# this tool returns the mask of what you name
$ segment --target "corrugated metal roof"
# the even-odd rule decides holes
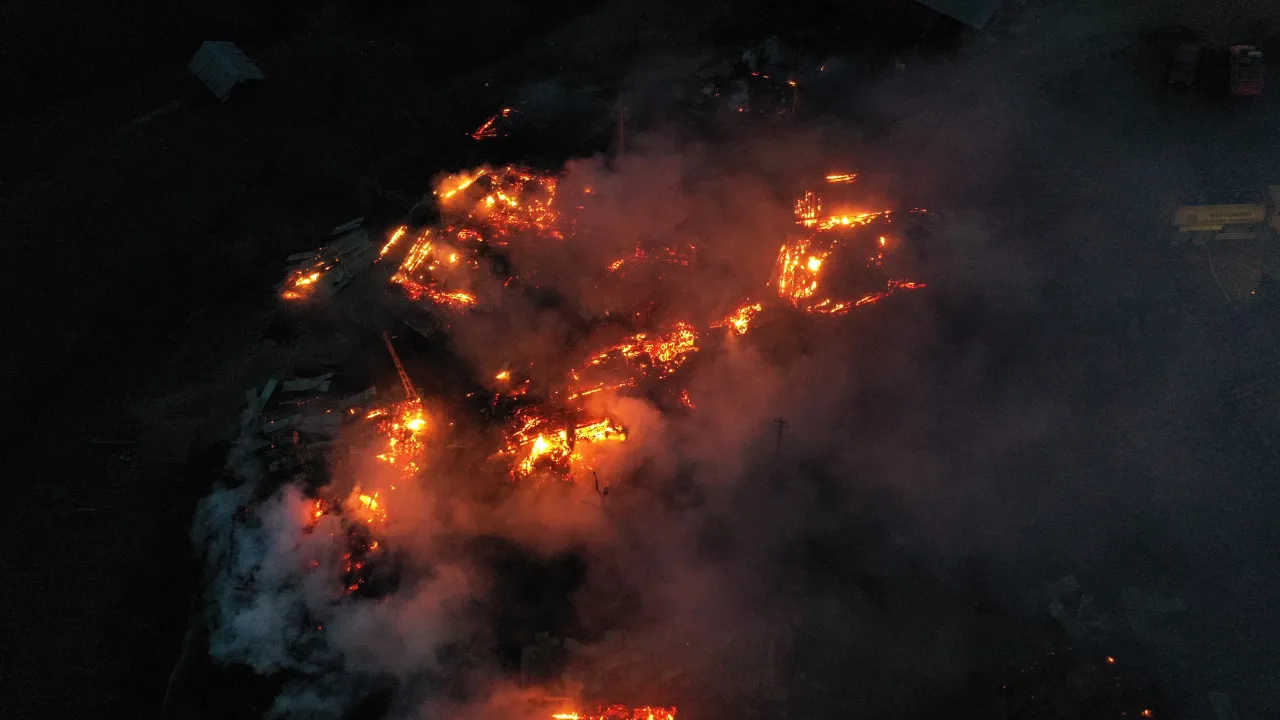
[[[976,29],[982,29],[990,21],[996,10],[1001,5],[1001,0],[915,0],[923,5],[972,27]]]
[[[204,41],[189,64],[189,68],[220,100],[227,101],[234,86],[244,81],[265,79],[265,75],[235,44],[228,41]]]

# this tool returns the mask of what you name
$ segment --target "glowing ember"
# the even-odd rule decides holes
[[[517,166],[507,166],[497,169],[483,168],[446,179],[436,192],[443,214],[452,221],[468,221],[483,224],[492,232],[502,234],[519,230],[533,230],[554,237],[563,237],[556,227],[559,217],[553,207],[558,183],[556,176]],[[476,192],[462,193],[483,180]]]
[[[759,303],[752,303],[740,307],[724,319],[712,323],[711,327],[728,327],[734,335],[744,335],[749,329],[751,323],[755,316],[763,310],[763,306]]]
[[[819,230],[827,230],[840,227],[846,227],[866,225],[880,218],[889,216],[891,211],[886,210],[882,211],[873,211],[829,216],[820,220],[808,221],[804,223],[807,227],[816,225]]]
[[[607,266],[609,273],[623,277],[634,268],[641,265],[651,263],[659,263],[675,266],[689,267],[695,259],[697,248],[693,246],[678,247],[666,246],[654,249],[648,249],[638,244],[633,255],[615,260]]]
[[[477,140],[489,139],[498,137],[502,134],[497,126],[499,120],[510,118],[513,112],[512,108],[502,108],[500,111],[492,116],[487,120],[476,130],[470,134],[473,139]]]
[[[357,488],[348,502],[348,507],[355,517],[367,524],[384,523],[387,518],[387,509],[378,492],[374,491],[367,492]]]
[[[389,252],[404,236],[408,230],[407,226],[402,225],[395,230],[389,237],[387,241],[379,252],[379,260]]]
[[[647,706],[635,708],[622,705],[614,705],[598,708],[592,713],[570,712],[555,713],[551,716],[553,720],[675,720],[677,712],[677,707],[655,707]]]
[[[674,324],[671,331],[655,338],[646,333],[639,333],[625,341],[598,353],[588,361],[587,366],[600,365],[615,357],[620,357],[631,363],[639,362],[646,368],[656,370],[659,377],[665,377],[680,367],[688,358],[691,353],[697,351],[697,334],[692,325],[682,322]]]
[[[514,165],[500,168],[485,167],[448,177],[438,183],[435,195],[445,223],[422,233],[409,247],[392,281],[404,287],[410,298],[416,301],[424,299],[446,309],[461,310],[477,304],[477,296],[465,288],[474,287],[472,274],[480,270],[482,260],[490,255],[486,248],[507,246],[514,233],[529,233],[538,238],[562,239],[559,214],[554,207],[558,178]]]
[[[885,290],[848,300],[822,296],[830,290],[823,290],[821,275],[832,254],[841,244],[849,241],[846,233],[836,232],[868,225],[877,220],[891,221],[891,210],[835,214],[826,214],[822,197],[813,191],[806,191],[795,203],[796,223],[807,230],[807,234],[794,236],[780,247],[771,283],[779,298],[796,308],[809,312],[823,314],[841,314],[855,307],[879,301],[899,290],[917,290],[924,285],[908,281],[888,280]],[[880,268],[883,264],[887,238],[879,235],[877,250],[867,262],[867,268]],[[832,183],[847,183],[856,180],[856,174],[831,174],[826,179]]]
[[[610,419],[605,419],[574,426],[572,438],[565,429],[552,430],[553,422],[547,418],[536,416],[527,416],[522,419],[520,428],[510,433],[510,439],[507,452],[519,458],[512,470],[512,476],[517,480],[533,476],[544,470],[556,470],[567,477],[574,463],[582,461],[582,446],[609,441],[625,442],[626,434],[623,428]]]
[[[315,291],[321,278],[335,266],[332,262],[318,259],[313,265],[293,271],[285,281],[280,292],[280,297],[286,300],[300,300],[309,296]]]
[[[384,450],[377,454],[377,459],[397,468],[401,476],[410,476],[418,472],[425,457],[425,447],[423,439],[428,426],[428,421],[421,401],[418,397],[401,402],[379,414],[370,413],[368,417],[379,420],[377,428],[380,435],[385,438]]]
[[[602,392],[617,390],[634,386],[635,383],[633,378],[614,382],[602,382],[587,388],[571,392],[568,396],[568,400],[575,400]]]
[[[889,280],[886,290],[869,294],[853,301],[834,303],[828,298],[806,308],[807,312],[834,315],[842,314],[853,308],[874,303],[889,297],[899,290],[916,290],[926,287],[924,283]]]
[[[807,191],[795,202],[794,211],[797,223],[807,227],[816,224],[822,211],[822,201],[820,196],[811,191]]]
[[[828,174],[825,178],[828,183],[839,184],[847,184],[855,182],[858,178],[858,173],[834,173],[832,174]]]
[[[696,409],[696,407],[692,401],[689,394],[687,389],[681,391],[681,403],[683,407],[690,409]]]
[[[799,305],[799,301],[806,299],[814,295],[818,287],[818,274],[829,251],[810,251],[813,238],[803,237],[781,247],[775,269],[775,285],[778,296],[794,305]]]

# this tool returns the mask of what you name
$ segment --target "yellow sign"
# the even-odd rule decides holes
[[[1267,209],[1265,205],[1253,204],[1237,204],[1233,205],[1215,205],[1181,206],[1175,211],[1174,224],[1183,230],[1219,230],[1225,225],[1248,225],[1260,223],[1266,219]]]

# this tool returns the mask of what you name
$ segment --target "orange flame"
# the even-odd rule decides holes
[[[734,335],[743,335],[749,330],[751,322],[763,309],[762,303],[751,303],[738,308],[732,313],[723,319],[712,323],[711,327],[728,327]]]
[[[666,377],[684,364],[690,354],[697,351],[697,334],[691,323],[677,322],[671,331],[657,337],[652,337],[647,333],[637,333],[628,340],[608,348],[598,353],[587,362],[587,367],[600,365],[614,357],[620,357],[629,362],[642,362],[649,368],[655,369],[660,377]]]
[[[572,439],[565,429],[549,430],[553,423],[549,418],[533,415],[523,417],[522,426],[509,434],[508,453],[520,458],[512,470],[512,477],[518,480],[533,476],[546,467],[560,467],[567,471],[572,469],[573,464],[582,461],[581,446],[610,441],[622,442],[626,440],[626,430],[612,420],[608,418],[574,426]]]
[[[408,231],[408,226],[402,225],[397,228],[389,237],[387,241],[379,252],[379,260],[389,252]]]
[[[285,281],[281,289],[280,296],[286,300],[299,300],[309,296],[314,292],[322,276],[334,267],[334,263],[318,258],[308,267],[294,270]]]
[[[399,403],[389,409],[377,414],[371,412],[367,417],[371,419],[380,419],[376,429],[385,439],[384,449],[376,455],[377,459],[397,468],[402,476],[410,476],[418,472],[425,458],[426,450],[423,440],[428,426],[428,421],[421,399],[413,398]]]
[[[635,708],[622,705],[613,705],[605,707],[598,708],[592,713],[585,713],[574,711],[556,713],[550,717],[554,720],[676,720],[677,708],[673,706],[667,707],[644,706]]]

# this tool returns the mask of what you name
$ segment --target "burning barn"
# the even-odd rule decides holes
[[[522,642],[518,670],[508,661],[506,679],[539,696],[536,717],[581,720],[672,720],[678,705],[753,702],[760,707],[781,707],[783,654],[771,629],[715,643],[695,665],[674,661],[689,640],[672,636],[659,648],[613,626],[605,635],[557,619],[568,601],[523,587],[511,592],[531,607],[512,611],[478,587],[507,585],[517,550],[480,554],[473,545],[512,545],[503,535],[532,522],[583,528],[642,522],[625,489],[647,471],[629,452],[661,423],[698,417],[700,400],[689,383],[709,360],[751,345],[762,319],[806,317],[815,324],[921,287],[911,224],[926,212],[873,205],[854,172],[831,170],[798,195],[779,245],[742,284],[699,303],[688,301],[718,271],[703,239],[693,232],[636,235],[621,243],[604,236],[618,229],[592,213],[602,201],[591,179],[519,165],[485,165],[441,178],[433,190],[431,220],[392,228],[375,247],[359,220],[339,226],[323,248],[294,256],[277,293],[289,303],[330,296],[353,283],[386,283],[387,301],[409,308],[395,316],[440,356],[432,363],[401,355],[383,326],[385,383],[356,382],[339,368],[305,374],[251,393],[233,466],[238,481],[222,491],[236,503],[229,543],[208,542],[221,589],[213,618],[215,656],[266,672],[284,668],[308,677],[328,677],[345,653],[364,653],[360,632],[382,632],[406,659],[387,673],[408,684],[401,667],[430,676],[429,684],[475,692],[472,660],[492,638],[460,631],[494,617],[501,648]],[[244,618],[264,603],[288,607],[289,630],[264,637]],[[639,609],[620,598],[643,592],[624,583],[603,589],[613,625],[627,626]],[[475,130],[477,141],[501,138],[520,111],[508,107]],[[431,640],[417,640],[423,615],[434,619]],[[270,664],[245,648],[271,645]],[[442,666],[433,653],[446,651],[457,660]],[[363,273],[374,262],[386,265],[386,273]],[[429,378],[431,390],[420,388],[412,377]],[[482,336],[482,353],[464,343]]]

